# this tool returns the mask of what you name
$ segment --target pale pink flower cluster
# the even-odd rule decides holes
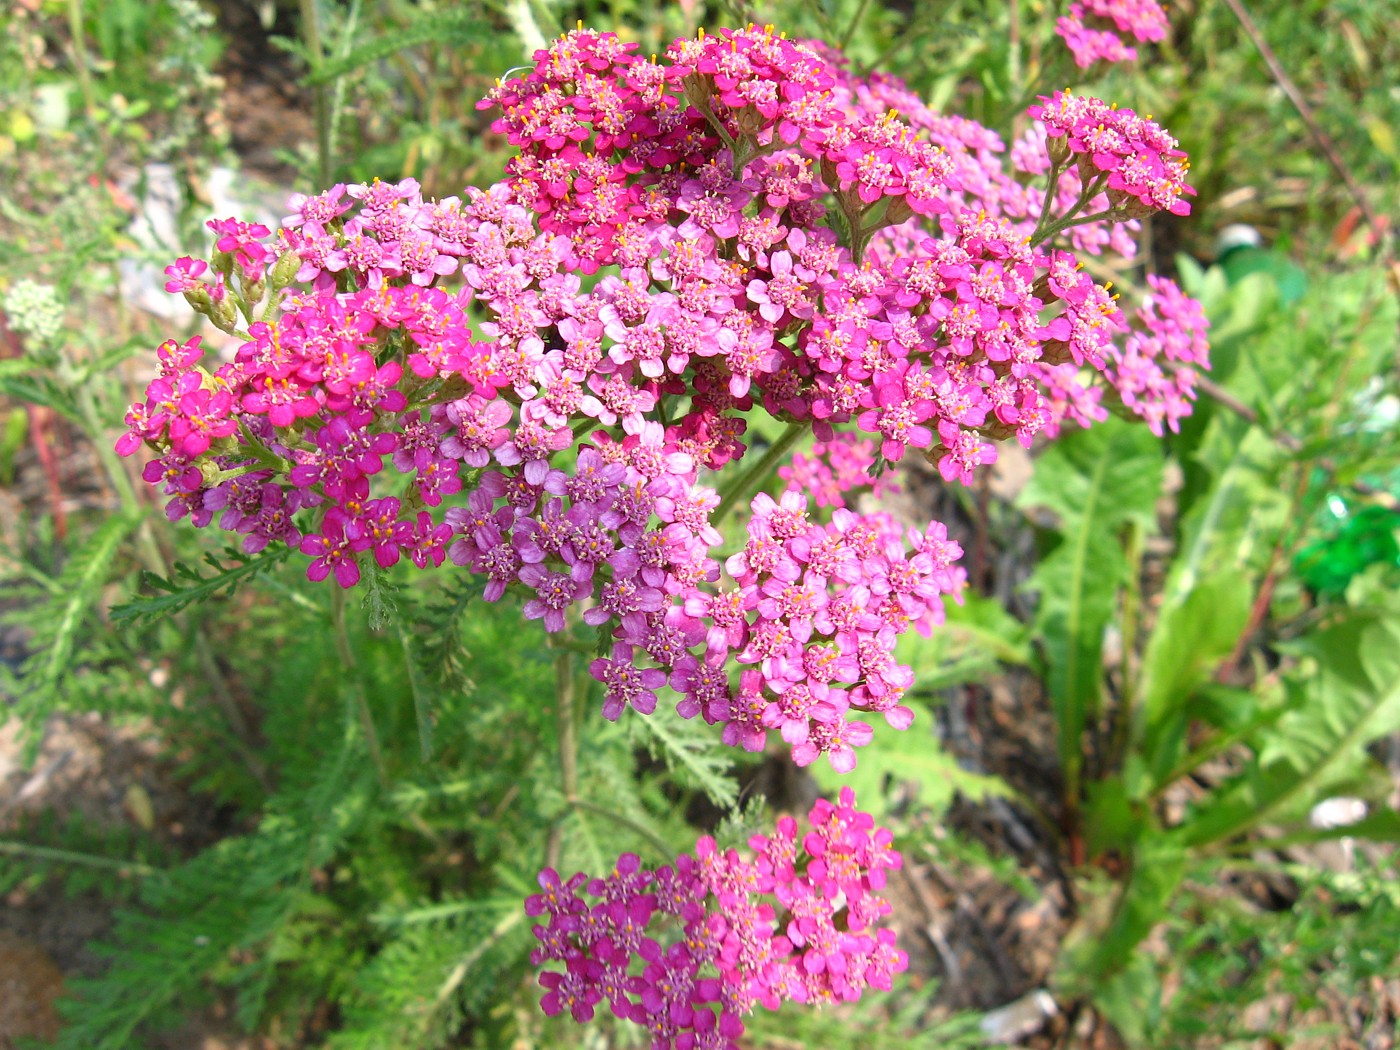
[[[809,454],[795,453],[791,464],[779,468],[778,474],[788,485],[788,491],[808,494],[817,507],[843,508],[847,506],[847,497],[857,490],[868,490],[877,500],[886,494],[901,492],[899,482],[888,473],[881,473],[878,469],[875,444],[870,440],[845,432],[835,432],[829,441],[816,441]]]
[[[1141,44],[1164,39],[1168,26],[1167,17],[1162,5],[1154,0],[1075,0],[1070,6],[1068,14],[1059,18],[1056,24],[1056,32],[1067,44],[1079,68],[1089,68],[1097,62],[1114,63],[1135,60],[1138,56],[1137,49],[1127,41],[1129,37]]]

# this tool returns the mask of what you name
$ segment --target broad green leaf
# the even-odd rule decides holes
[[[1364,750],[1367,743],[1400,730],[1400,618],[1393,613],[1366,610],[1350,612],[1346,618],[1296,645],[1312,662],[1289,678],[1290,709],[1271,727],[1262,730],[1255,745],[1256,757],[1243,773],[1224,784],[1192,814],[1176,834],[1186,845],[1198,847],[1229,839],[1262,823],[1281,823],[1299,819],[1336,784],[1354,776],[1357,766],[1370,761]]]
[[[1115,895],[1106,881],[1090,885],[1081,896],[1092,903],[1065,942],[1058,968],[1071,993],[1091,996],[1111,978],[1131,967],[1138,946],[1167,914],[1168,904],[1185,874],[1187,855],[1178,843],[1154,828],[1145,835],[1135,853],[1130,873]]]
[[[1195,500],[1182,526],[1180,548],[1165,586],[1162,601],[1166,608],[1182,603],[1203,579],[1216,573],[1248,567],[1287,515],[1287,498],[1278,490],[1277,475],[1285,459],[1280,447],[1258,428],[1246,427],[1239,420],[1219,415],[1213,420],[1198,455],[1199,463],[1214,475],[1203,494]]]
[[[1110,851],[1129,852],[1147,826],[1141,805],[1129,796],[1125,777],[1113,777],[1092,781],[1087,785],[1083,821],[1086,832],[1086,845],[1089,857],[1098,857]]]
[[[1092,1003],[1112,1024],[1122,1038],[1132,1047],[1150,1047],[1155,1045],[1162,1012],[1162,985],[1156,963],[1148,954],[1134,953],[1123,968],[1098,982],[1092,992]]]
[[[1400,844],[1400,812],[1387,809],[1378,809],[1355,823],[1334,827],[1310,828],[1270,839],[1268,844],[1271,849],[1280,849],[1348,838],[1395,844]]]
[[[1114,612],[1118,589],[1126,578],[1128,566],[1119,535],[1129,521],[1151,531],[1162,480],[1162,460],[1158,441],[1144,428],[1112,419],[1089,430],[1066,435],[1037,460],[1035,474],[1017,502],[1024,508],[1045,507],[1058,517],[1061,541],[1042,562],[1026,586],[1040,592],[1036,623],[1047,668],[1046,678],[1056,719],[1061,764],[1071,785],[1078,780],[1082,731],[1100,705],[1102,686],[1102,651],[1104,632]]]
[[[1221,661],[1230,655],[1248,620],[1252,601],[1252,582],[1242,570],[1226,568],[1201,581],[1182,600],[1164,605],[1145,651],[1139,683],[1142,723],[1133,729],[1141,734],[1141,751],[1154,779],[1164,776],[1177,762],[1188,700],[1197,688],[1207,682]]]

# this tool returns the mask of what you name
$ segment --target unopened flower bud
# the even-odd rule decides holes
[[[898,225],[908,220],[914,213],[905,196],[890,197],[885,213],[884,220],[887,225]]]
[[[1054,167],[1061,167],[1071,158],[1072,152],[1067,135],[1051,135],[1046,138],[1046,153]]]
[[[240,281],[243,298],[250,308],[261,301],[266,291],[267,285],[265,279],[248,280],[244,272],[240,276]]]
[[[767,118],[755,107],[749,104],[734,112],[733,117],[741,135],[753,137],[767,124]]]
[[[232,297],[227,295],[212,303],[210,309],[202,312],[206,314],[214,325],[226,333],[233,334],[237,328],[237,309]]]
[[[182,294],[191,307],[198,313],[209,316],[212,308],[212,299],[209,286],[201,283],[195,287],[187,290]]]
[[[270,279],[272,291],[274,295],[292,284],[301,265],[301,260],[299,255],[295,250],[289,249],[280,255],[270,270]]]
[[[713,93],[713,78],[707,75],[697,74],[690,74],[683,79],[682,85],[687,101],[702,110],[709,110]]]

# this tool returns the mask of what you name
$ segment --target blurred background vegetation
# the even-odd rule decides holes
[[[1015,1037],[1034,1047],[1395,1047],[1400,1005],[1400,884],[1396,868],[1400,648],[1396,258],[1392,226],[1400,199],[1400,4],[1390,0],[1170,0],[1171,34],[1132,66],[1083,73],[1052,34],[1059,3],[916,0],[592,0],[13,0],[0,15],[0,696],[0,986],[25,990],[0,1008],[0,1038],[77,1048],[624,1046],[606,1023],[585,1031],[539,1014],[522,901],[553,835],[570,866],[601,869],[623,847],[656,861],[708,829],[731,841],[838,780],[718,752],[708,731],[672,717],[583,725],[581,787],[596,807],[570,806],[554,769],[556,658],[510,603],[484,605],[469,578],[391,579],[389,626],[374,628],[276,555],[248,560],[213,536],[170,526],[111,444],[154,344],[199,328],[160,288],[160,269],[176,255],[206,253],[204,219],[231,214],[278,219],[285,195],[343,181],[414,176],[435,196],[494,181],[507,157],[475,103],[494,81],[577,20],[659,50],[697,27],[771,21],[791,35],[844,43],[854,66],[894,72],[935,106],[980,120],[1010,139],[1035,95],[1070,84],[1153,115],[1183,140],[1199,192],[1190,219],[1153,218],[1134,262],[1094,261],[1119,285],[1174,273],[1210,314],[1215,367],[1192,421],[1165,445],[1120,422],[1069,437],[976,488],[950,490],[912,469],[894,511],[948,522],[967,550],[974,592],[935,639],[909,642],[922,714],[914,729],[869,749],[855,774],[862,799],[895,828],[907,869],[892,891],[912,969],[895,993],[847,1009],[755,1019],[753,1046],[974,1046]]]

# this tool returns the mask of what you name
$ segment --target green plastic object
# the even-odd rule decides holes
[[[1319,596],[1331,598],[1341,597],[1354,577],[1373,565],[1384,564],[1400,566],[1400,546],[1395,538],[1400,526],[1400,512],[1379,506],[1369,506],[1352,515],[1343,505],[1343,524],[1333,535],[1311,543],[1298,552],[1293,565],[1303,582]]]
[[[1237,224],[1224,228],[1217,240],[1217,262],[1232,286],[1250,274],[1261,273],[1269,277],[1277,289],[1280,302],[1285,305],[1299,301],[1307,291],[1308,283],[1305,271],[1280,252],[1265,246],[1261,235],[1253,227]]]

